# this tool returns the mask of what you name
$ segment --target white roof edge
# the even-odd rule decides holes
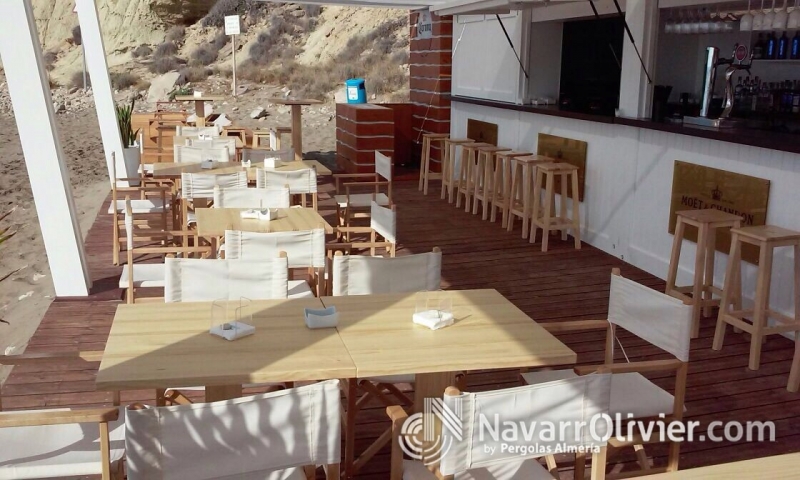
[[[378,8],[388,8],[410,10],[424,9],[431,6],[430,0],[339,0],[298,0],[292,2],[299,4],[306,4],[326,6],[332,5],[343,6]],[[274,0],[256,0],[266,2]]]

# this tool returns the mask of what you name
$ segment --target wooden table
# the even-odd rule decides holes
[[[335,329],[307,329],[303,319],[303,308],[320,308],[321,302],[316,298],[303,299],[252,301],[253,323],[256,328],[255,334],[235,341],[228,341],[208,333],[211,321],[211,302],[122,304],[117,309],[96,379],[97,389],[115,391],[148,388],[206,386],[206,401],[213,401],[241,396],[241,384],[347,378],[355,376],[355,366]]]
[[[273,98],[268,100],[272,103],[292,106],[291,107],[292,119],[292,147],[295,152],[295,161],[302,161],[302,155],[303,151],[302,146],[302,123],[301,119],[302,111],[302,106],[306,106],[323,103],[321,101],[310,99],[291,99]]]
[[[415,405],[421,409],[425,397],[442,397],[446,388],[455,384],[456,372],[471,370],[534,367],[574,364],[578,358],[575,353],[495,290],[449,290],[456,320],[454,325],[435,331],[413,323],[412,319],[416,306],[416,294],[395,294],[320,298],[326,307],[335,306],[339,314],[339,332],[356,365],[358,377],[406,374],[416,374],[415,389]]]
[[[179,163],[171,162],[162,162],[153,164],[153,177],[165,179],[180,179],[182,173],[226,174],[242,171],[245,167],[239,162],[218,162],[214,169],[203,169],[200,163],[194,162],[183,162]],[[318,176],[332,175],[332,171],[316,160],[306,160],[302,162],[287,162],[273,170],[280,171],[294,171],[306,168],[316,168]],[[256,168],[263,168],[263,162],[251,163],[251,168],[247,169],[248,177],[248,181],[255,182],[256,178]]]
[[[673,472],[649,475],[643,478],[649,480],[718,480],[751,479],[789,480],[798,478],[798,465],[800,465],[800,453],[787,454],[735,462],[697,468],[681,470]]]
[[[227,97],[220,95],[204,95],[200,96],[188,95],[175,96],[175,101],[194,101],[195,105],[195,114],[197,118],[196,122],[196,126],[201,127],[205,126],[205,102],[222,101]]]
[[[278,209],[279,218],[271,221],[265,221],[253,219],[242,219],[240,213],[246,209],[226,208],[199,208],[195,209],[197,220],[197,232],[199,236],[210,238],[224,236],[226,230],[234,230],[252,232],[282,232],[308,230],[323,227],[328,234],[333,233],[333,229],[318,212],[311,208],[297,208]]]

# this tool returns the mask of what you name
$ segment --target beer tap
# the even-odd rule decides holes
[[[729,59],[720,59],[717,65],[729,65],[725,72],[725,95],[723,105],[723,110],[720,116],[721,119],[725,119],[730,118],[734,104],[734,88],[732,82],[732,78],[733,74],[740,70],[745,70],[749,75],[752,64],[753,54],[751,51],[749,58],[749,63],[745,64],[742,62],[747,55],[746,49],[742,52],[743,47],[737,44],[734,49],[733,56]]]

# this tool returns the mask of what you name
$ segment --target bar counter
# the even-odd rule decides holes
[[[800,135],[742,128],[730,128],[718,129],[654,122],[648,119],[640,119],[581,113],[560,110],[558,106],[522,105],[483,99],[453,95],[449,96],[450,101],[510,110],[609,124],[615,124],[689,136],[781,151],[800,154]]]

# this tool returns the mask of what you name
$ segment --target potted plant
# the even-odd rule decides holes
[[[137,140],[139,130],[133,131],[132,126],[132,116],[136,99],[132,99],[130,105],[115,105],[117,120],[123,146],[123,155],[126,173],[126,177],[131,178],[135,178],[139,176],[139,169],[141,161],[140,149]],[[129,181],[130,186],[139,186],[139,182]]]

